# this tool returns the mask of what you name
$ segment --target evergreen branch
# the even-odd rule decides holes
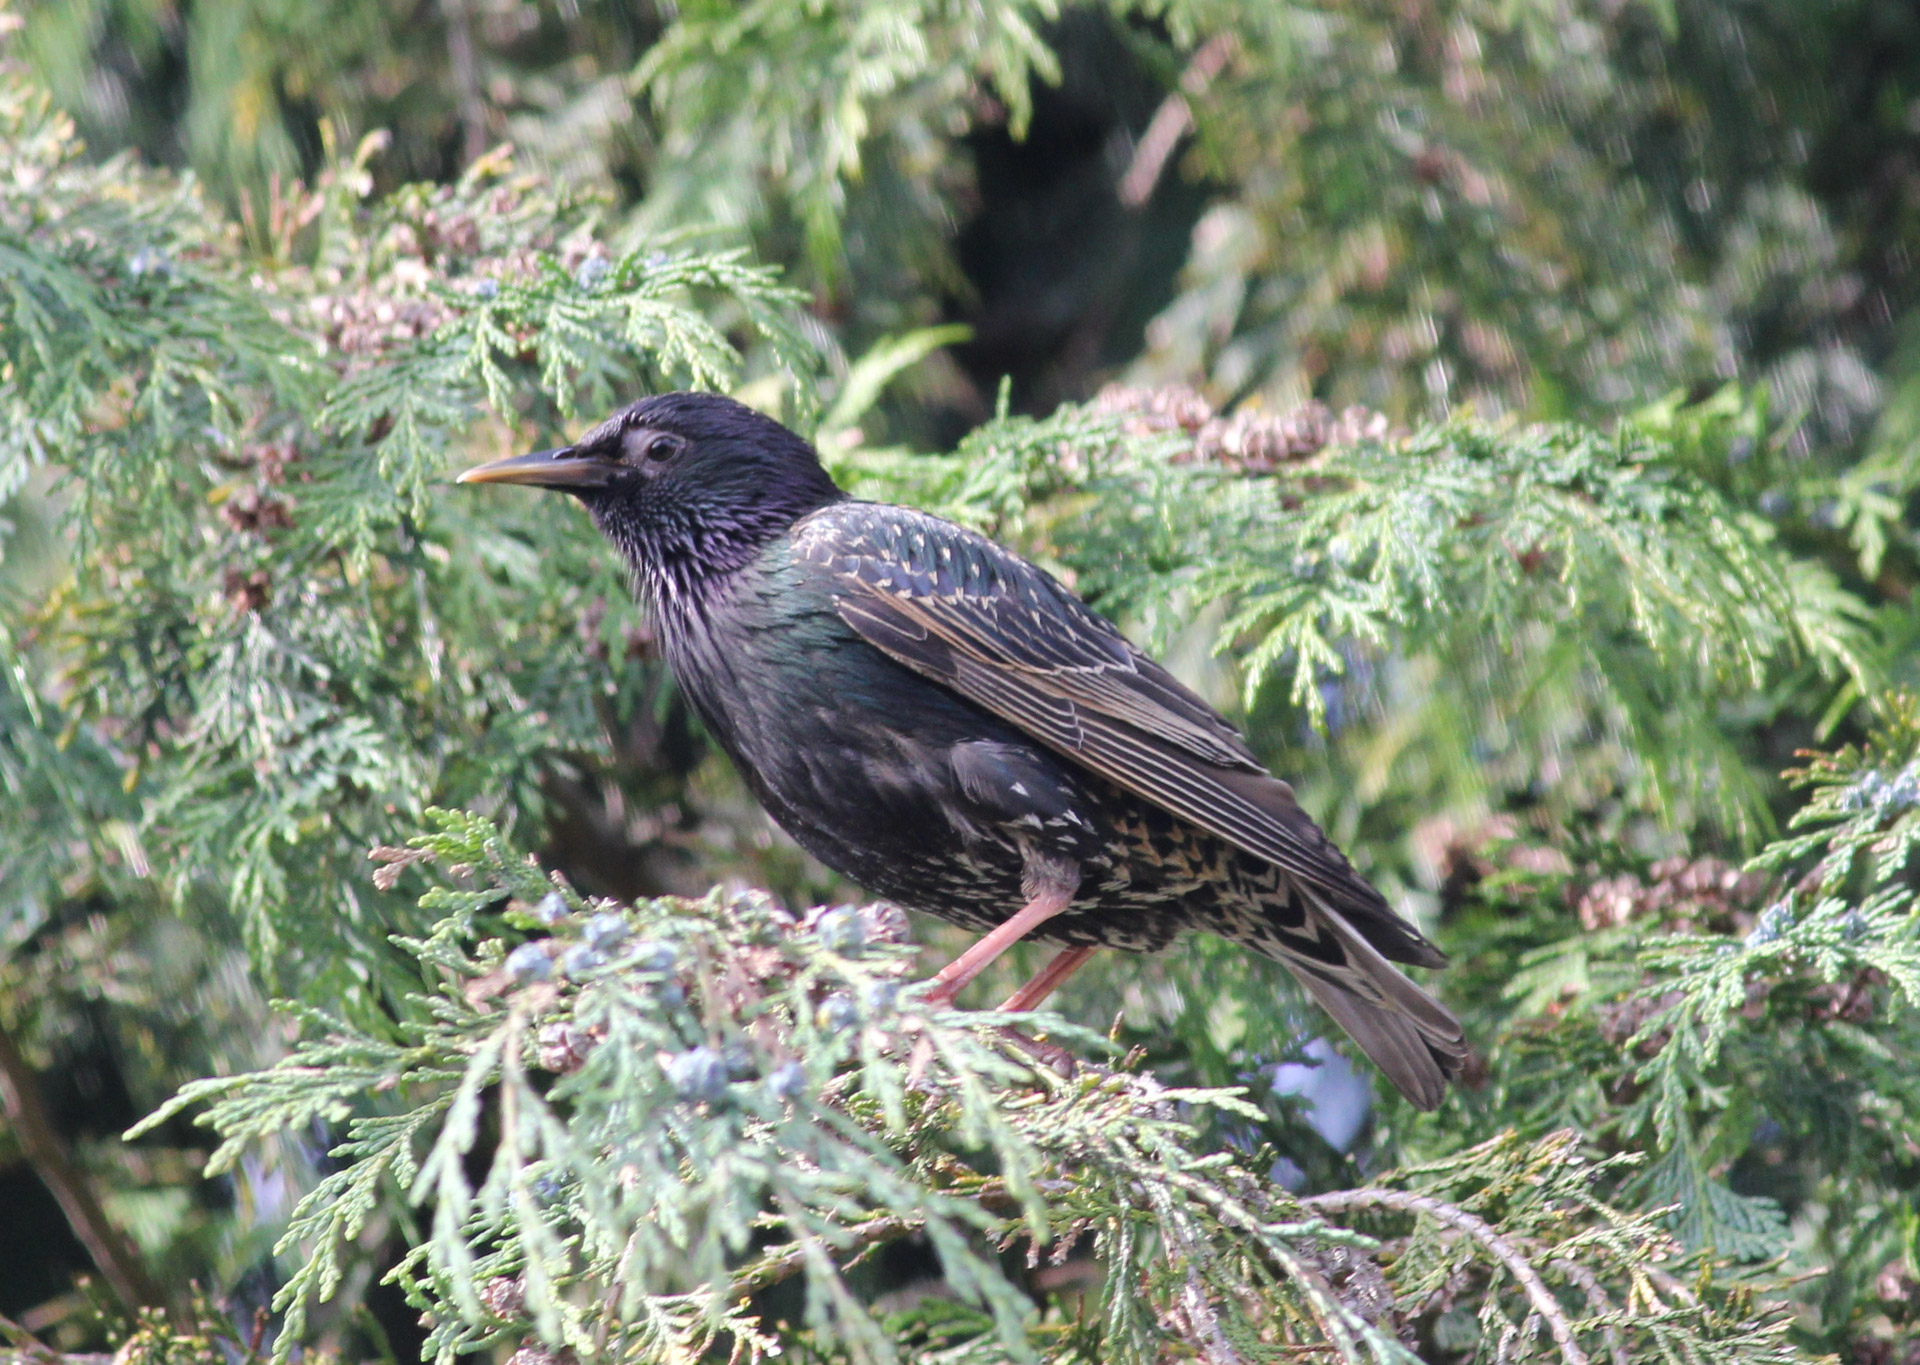
[[[783,848],[755,854],[738,794],[682,778],[699,755],[616,572],[560,517],[442,497],[444,468],[495,444],[544,445],[646,388],[773,381],[804,421],[836,309],[847,198],[952,135],[956,93],[985,81],[1015,104],[1050,66],[1043,3],[767,4],[678,17],[637,82],[661,107],[648,202],[617,239],[597,237],[601,213],[483,156],[458,183],[371,194],[370,143],[292,197],[262,258],[181,179],[93,161],[9,60],[0,75],[0,495],[69,534],[72,573],[0,593],[0,928],[58,946],[79,918],[191,925],[230,909],[261,973],[329,1009],[278,1067],[272,1030],[201,1064],[230,1076],[191,1085],[144,1125],[204,1105],[224,1172],[254,1143],[279,1143],[303,1189],[285,1238],[284,1352],[312,1348],[313,1305],[348,1290],[368,1231],[394,1226],[416,1243],[393,1278],[430,1322],[432,1356],[524,1348],[628,1359],[913,1350],[850,1271],[894,1237],[925,1237],[961,1305],[947,1359],[1404,1358],[1396,1300],[1442,1315],[1480,1273],[1511,1273],[1484,1243],[1409,1206],[1415,1231],[1387,1250],[1279,1190],[1222,1140],[1279,1131],[1313,1182],[1339,1178],[1286,1099],[1220,1088],[1294,1045],[1268,979],[1220,953],[1138,962],[1133,1027],[1207,1082],[1167,1091],[1126,1070],[1050,1081],[996,1042],[997,1021],[918,1008],[896,943],[846,940],[759,897],[591,903],[527,864],[485,819],[429,810],[436,801],[515,811],[530,842],[559,782],[605,791],[623,878],[658,853],[766,881],[797,905],[818,889]],[[1860,1284],[1900,1252],[1890,1220],[1919,1102],[1910,859],[1920,831],[1911,717],[1883,716],[1873,741],[1811,760],[1790,834],[1762,852],[1769,906],[1729,898],[1586,928],[1581,880],[1628,866],[1649,812],[1665,838],[1758,837],[1779,797],[1756,756],[1800,712],[1838,722],[1879,688],[1880,627],[1787,518],[1752,514],[1727,436],[1781,446],[1753,394],[1667,404],[1607,429],[1454,421],[1396,436],[1378,415],[1207,410],[1195,394],[1108,397],[1034,421],[1001,414],[944,456],[847,447],[844,426],[927,333],[871,349],[823,423],[835,467],[865,493],[923,503],[1021,543],[1137,632],[1224,655],[1186,663],[1208,695],[1241,695],[1261,747],[1393,894],[1407,844],[1447,843],[1441,863],[1487,878],[1446,921],[1453,999],[1489,1048],[1496,1084],[1427,1121],[1379,1102],[1376,1150],[1454,1150],[1480,1130],[1577,1128],[1644,1160],[1586,1165],[1556,1142],[1485,1144],[1397,1178],[1495,1231],[1566,1304],[1585,1298],[1580,1345],[1719,1364],[1787,1359],[1770,1310],[1710,1283],[1801,1233]],[[785,195],[817,267],[800,294],[738,250],[684,249],[653,229],[691,194],[743,224]],[[1036,1259],[1090,1239],[1108,1281],[1085,1311],[1016,1282],[989,1245],[1022,1237]],[[1897,564],[1898,498],[1856,478],[1837,490],[1850,554]],[[1578,871],[1547,877],[1481,859],[1468,823],[1505,810]],[[1524,1355],[1544,1317],[1519,1282],[1482,1311],[1482,1354]],[[813,1296],[819,1336],[762,1320],[737,1290],[772,1269]],[[1736,1192],[1729,1169],[1790,1147],[1795,1208]],[[1326,20],[1284,9],[1239,33],[1225,100],[1289,25]],[[1189,50],[1226,31],[1213,8],[1177,4],[1150,11]],[[1698,1256],[1698,1292],[1652,1265],[1665,1224]],[[365,851],[415,823],[431,831],[366,887]],[[303,1172],[288,1133],[332,1130],[339,1170]],[[1208,225],[1261,236],[1244,205],[1222,201]],[[1319,71],[1288,57],[1290,99],[1312,100]],[[11,1000],[41,957],[0,959]],[[1288,346],[1223,325],[1243,357]],[[1195,95],[1202,156],[1226,130]],[[417,906],[394,891],[401,876],[439,879]],[[1276,713],[1293,696],[1319,729]]]
[[[1547,1325],[1566,1365],[1589,1365],[1589,1358],[1577,1343],[1575,1324],[1569,1320],[1552,1293],[1529,1260],[1516,1245],[1480,1217],[1433,1197],[1404,1191],[1372,1188],[1310,1196],[1300,1201],[1307,1208],[1337,1213],[1369,1208],[1418,1213],[1472,1237],[1500,1262],[1525,1292],[1536,1313]]]
[[[432,1231],[398,1275],[411,1300],[433,1316],[436,1353],[472,1350],[510,1330],[579,1350],[609,1334],[652,1342],[701,1342],[719,1319],[761,1334],[746,1305],[778,1283],[805,1281],[810,1331],[861,1357],[893,1359],[897,1349],[847,1275],[877,1245],[923,1235],[954,1291],[982,1312],[1001,1351],[1031,1353],[1030,1301],[977,1246],[1018,1236],[1059,1253],[1089,1231],[1111,1274],[1104,1312],[1108,1360],[1148,1360],[1174,1339],[1207,1359],[1243,1358],[1271,1321],[1327,1343],[1339,1359],[1406,1359],[1363,1296],[1336,1286],[1332,1268],[1363,1263],[1375,1245],[1323,1215],[1368,1209],[1413,1213],[1470,1236],[1522,1289],[1565,1360],[1584,1361],[1576,1332],[1638,1330],[1673,1341],[1718,1341],[1712,1313],[1604,1312],[1577,1326],[1556,1306],[1536,1264],[1594,1267],[1567,1279],[1602,1302],[1601,1265],[1643,1266],[1646,1231],[1579,1192],[1591,1176],[1560,1139],[1533,1150],[1511,1141],[1406,1176],[1481,1183],[1474,1200],[1521,1199],[1511,1228],[1435,1194],[1369,1189],[1296,1201],[1223,1154],[1197,1151],[1192,1113],[1257,1114],[1236,1091],[1161,1088],[1146,1078],[1089,1067],[1070,1081],[1031,1072],[1006,1050],[997,1016],[926,1010],[895,986],[906,949],[869,931],[877,914],[837,908],[799,924],[755,896],[613,908],[559,893],[484,820],[441,811],[420,849],[480,877],[493,893],[437,890],[428,899],[455,909],[429,936],[405,941],[426,986],[406,1044],[381,1043],[332,1023],[275,1069],[197,1090],[229,1146],[335,1108],[353,1093],[410,1096],[404,1112],[353,1119],[339,1170],[301,1202],[283,1245],[312,1249],[279,1298],[294,1340],[308,1308],[341,1284],[343,1255],[387,1188],[433,1204]],[[508,893],[509,907],[553,900],[538,922],[553,933],[510,948],[480,911]],[[1533,1258],[1527,1238],[1557,1227],[1552,1252]],[[466,1171],[492,1133],[478,1187]],[[669,1285],[690,1276],[708,1287],[695,1296]],[[502,1314],[498,1282],[519,1307]]]
[[[735,1296],[745,1296],[760,1292],[807,1269],[817,1252],[811,1242],[803,1241],[781,1252],[763,1257],[734,1274],[729,1292]],[[866,1250],[923,1230],[925,1220],[909,1215],[889,1215],[870,1219],[846,1228],[834,1248],[850,1263]]]

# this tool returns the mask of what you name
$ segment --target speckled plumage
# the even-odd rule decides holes
[[[819,860],[887,899],[981,931],[1004,923],[1043,884],[1072,891],[1067,907],[1031,936],[1059,943],[1153,952],[1187,930],[1211,931],[1283,962],[1415,1103],[1433,1107],[1466,1054],[1458,1023],[1389,963],[1439,966],[1445,959],[1364,881],[1226,722],[1041,570],[974,533],[914,510],[845,499],[798,436],[727,399],[672,394],[639,402],[563,451],[501,464],[495,477],[567,487],[631,563],[678,683],[776,821]],[[570,472],[542,476],[539,459]]]

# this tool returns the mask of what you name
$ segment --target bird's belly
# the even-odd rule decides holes
[[[834,638],[800,650],[789,634],[777,651],[771,633],[746,633],[711,640],[681,676],[690,696],[769,814],[814,857],[875,895],[980,932],[1010,919],[1025,902],[1026,854],[1036,847],[1058,858],[1066,849],[1046,847],[1047,831],[982,820],[957,788],[951,757],[956,745],[986,742],[1032,750],[1032,741],[1005,723],[856,644],[861,669],[835,668]],[[1156,952],[1189,928],[1211,928],[1239,898],[1231,878],[1233,852],[1211,837],[1084,770],[1039,751],[1036,758],[1072,789],[1088,823],[1071,840],[1083,881],[1069,908],[1030,937],[1068,945]]]
[[[849,753],[834,761],[776,765],[749,773],[749,781],[775,821],[820,862],[880,897],[971,927],[986,929],[1011,916],[1022,905],[1023,854],[1012,841],[994,837],[995,832],[967,826],[937,789],[876,776],[869,756]]]
[[[771,789],[761,797],[778,822],[819,860],[881,898],[982,933],[1008,920],[1025,903],[1023,851],[1014,837],[1003,829],[963,829],[938,802],[920,810],[896,791],[880,791],[857,781],[841,783],[836,801],[793,804]],[[1243,899],[1231,867],[1232,853],[1214,839],[1098,779],[1088,779],[1099,813],[1094,836],[1103,853],[1081,862],[1082,882],[1067,910],[1027,937],[1036,942],[1157,952],[1189,928],[1210,928]]]

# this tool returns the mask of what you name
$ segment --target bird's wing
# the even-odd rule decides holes
[[[794,542],[797,557],[825,573],[839,614],[868,644],[999,716],[1072,761],[1251,854],[1274,863],[1347,918],[1360,934],[1390,959],[1429,966],[1443,965],[1445,957],[1399,917],[1299,807],[1289,786],[1265,772],[1234,727],[1042,571],[984,538],[931,516],[879,505],[841,504],[800,523]]]

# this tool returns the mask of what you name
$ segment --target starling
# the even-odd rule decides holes
[[[881,896],[984,934],[935,978],[930,997],[945,1002],[1018,938],[1061,944],[1062,951],[1003,1007],[1031,1009],[1099,947],[1155,952],[1185,930],[1207,930],[1281,962],[1416,1106],[1435,1108],[1467,1055],[1459,1022],[1393,965],[1443,966],[1445,956],[1393,911],[1257,759],[1236,729],[1044,571],[972,531],[912,509],[851,499],[834,484],[808,442],[751,409],[718,395],[671,393],[637,401],[570,445],[468,469],[460,481],[528,484],[573,493],[628,562],[678,685],[774,819],[821,862]]]

